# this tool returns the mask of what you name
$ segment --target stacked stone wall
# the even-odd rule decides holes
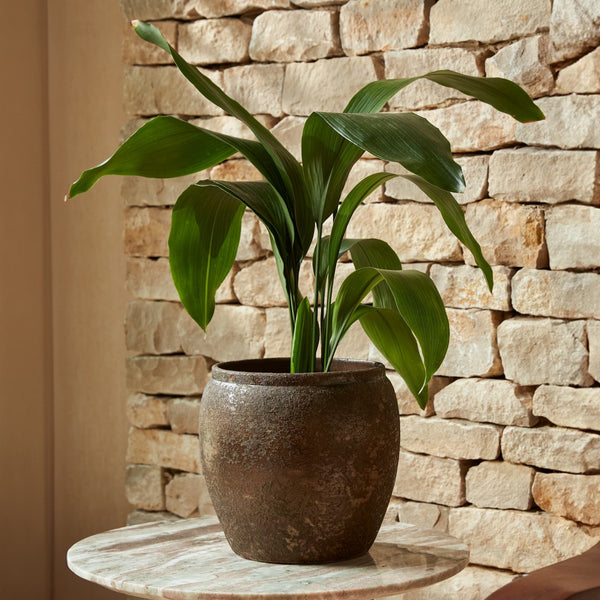
[[[489,293],[471,255],[451,236],[431,202],[402,179],[393,180],[366,199],[350,226],[349,236],[382,238],[389,242],[406,265],[428,273],[440,290],[448,310],[452,333],[448,356],[434,378],[429,406],[421,412],[398,376],[390,371],[400,405],[402,433],[400,467],[388,518],[446,530],[471,545],[472,565],[449,581],[403,596],[412,600],[454,597],[478,600],[515,576],[579,553],[600,540],[600,192],[598,185],[600,130],[600,3],[595,0],[222,0],[122,0],[126,17],[154,21],[183,55],[246,106],[299,157],[302,125],[312,110],[340,111],[353,93],[374,78],[410,76],[445,67],[468,74],[507,77],[524,86],[547,116],[544,122],[525,125],[451,90],[420,81],[392,98],[386,111],[410,110],[427,117],[449,138],[467,180],[467,191],[457,199],[495,274],[494,293]],[[266,233],[252,214],[246,214],[235,267],[218,292],[216,314],[205,336],[182,309],[169,275],[167,242],[171,210],[178,194],[191,182],[202,177],[249,180],[261,177],[249,163],[238,156],[200,175],[171,181],[125,179],[122,190],[126,214],[124,244],[128,259],[127,285],[133,296],[126,318],[130,425],[126,490],[134,509],[130,522],[205,514],[212,511],[198,463],[197,422],[203,388],[215,361],[289,354],[287,315]],[[129,133],[154,114],[174,114],[210,129],[247,137],[248,129],[203,100],[162,54],[127,32],[125,103],[132,120],[124,130]],[[357,325],[344,342],[339,354],[359,358],[381,358]],[[402,170],[368,155],[358,163],[351,184],[372,172]],[[301,288],[309,291],[313,277],[309,264],[302,272]]]

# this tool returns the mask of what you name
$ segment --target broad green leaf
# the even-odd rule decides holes
[[[454,235],[471,251],[477,264],[483,272],[489,289],[492,291],[493,287],[493,273],[490,266],[484,257],[480,246],[468,227],[462,210],[460,206],[453,196],[448,192],[430,184],[422,179],[414,175],[407,174],[402,176],[415,184],[426,194],[431,198],[440,212],[445,222]]]
[[[310,372],[314,371],[315,366],[314,362],[316,346],[318,340],[318,336],[313,336],[313,315],[308,298],[305,297],[301,302],[297,312],[293,334],[291,356],[291,373]]]
[[[459,192],[463,190],[465,186],[461,168],[453,159],[449,142],[438,129],[421,116],[411,113],[353,114],[343,113],[316,113],[340,135],[362,149],[371,153],[381,159],[400,163],[408,170],[441,188]]]
[[[425,370],[418,346],[414,336],[398,312],[390,309],[364,306],[359,318],[364,331],[384,357],[390,362],[393,367],[404,380],[411,392],[415,397],[420,407],[424,408],[428,400],[428,391],[426,381]]]
[[[99,178],[105,175],[120,175],[168,178],[181,176],[197,172],[219,163],[235,153],[236,148],[226,141],[219,139],[207,132],[175,117],[161,116],[153,119],[144,125],[128,138],[109,159],[91,169],[84,171],[80,177],[70,188],[69,197],[73,197],[90,189]]]
[[[169,259],[173,280],[183,305],[195,321],[205,330],[213,315],[215,307],[215,293],[232,267],[239,243],[244,205],[219,188],[191,185],[179,196],[173,211],[169,241]]]

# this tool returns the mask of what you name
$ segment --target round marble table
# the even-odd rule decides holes
[[[214,517],[129,526],[89,537],[72,546],[66,555],[69,568],[80,577],[117,591],[143,598],[165,598],[175,600],[359,600],[392,595],[441,581],[457,573],[467,565],[469,553],[467,547],[456,539],[440,532],[397,523],[383,527],[369,553],[357,559],[323,565],[283,565],[254,562],[239,557],[230,550],[220,526]]]

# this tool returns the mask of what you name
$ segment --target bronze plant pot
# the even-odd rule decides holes
[[[395,393],[380,363],[337,359],[329,373],[289,374],[289,359],[264,359],[221,363],[213,367],[211,380],[205,389],[201,403],[200,434],[202,466],[209,493],[231,548],[240,556],[257,561],[277,563],[324,563],[350,559],[368,552],[382,523],[394,485],[399,453],[399,417]]]

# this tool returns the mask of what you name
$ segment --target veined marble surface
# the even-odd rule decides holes
[[[89,537],[73,545],[66,556],[69,568],[80,577],[117,591],[143,598],[162,598],[175,600],[358,600],[393,595],[409,589],[429,585],[454,575],[467,565],[469,553],[467,547],[456,539],[438,531],[421,529],[411,525],[397,524],[383,527],[369,553],[357,559],[323,565],[284,565],[255,562],[238,557],[229,547],[216,517],[209,517],[169,522],[152,523],[126,527]]]

